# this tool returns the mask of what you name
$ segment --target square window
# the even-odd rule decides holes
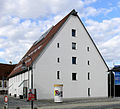
[[[76,57],[72,57],[72,64],[76,64]]]
[[[75,50],[76,50],[76,43],[72,42],[72,49]]]
[[[72,36],[75,37],[76,35],[76,30],[74,29],[72,29]]]
[[[77,80],[77,73],[72,73],[72,80]]]
[[[90,88],[88,88],[88,96],[90,96],[91,95]]]
[[[60,79],[60,71],[57,71],[57,79]]]

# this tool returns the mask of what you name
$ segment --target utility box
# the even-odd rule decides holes
[[[54,87],[54,102],[63,102],[63,84],[55,84]]]

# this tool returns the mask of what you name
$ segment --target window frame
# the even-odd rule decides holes
[[[72,73],[72,81],[77,81],[77,73]]]
[[[77,48],[77,44],[74,42],[72,42],[72,50],[76,50]]]
[[[92,89],[88,88],[88,96],[91,96],[91,90]]]
[[[90,61],[88,60],[87,64],[88,62],[88,65],[90,65]]]
[[[60,62],[60,58],[58,56],[57,61],[59,64]]]
[[[0,87],[2,87],[2,81],[0,79]]]
[[[90,77],[90,72],[88,72],[88,80],[92,79]]]
[[[87,47],[87,51],[89,52],[90,51],[90,47],[88,45]]]
[[[4,86],[6,89],[7,85],[7,81],[4,81]]]
[[[76,29],[72,29],[72,37],[76,37]]]
[[[60,71],[57,71],[57,79],[60,79]]]
[[[77,64],[77,57],[72,57],[72,64],[75,64],[73,65]]]
[[[58,42],[57,44],[57,48],[60,48],[60,46]]]

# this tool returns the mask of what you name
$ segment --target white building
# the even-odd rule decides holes
[[[28,67],[29,65],[30,67],[33,62],[33,78],[34,84],[33,86],[36,90],[38,99],[50,99],[54,97],[54,84],[63,84],[63,97],[66,98],[87,97],[107,97],[108,95],[108,79],[107,77],[108,73],[108,68],[105,62],[96,46],[85,27],[81,21],[75,10],[73,10],[59,22],[54,26],[49,29],[46,33],[41,36],[39,40],[36,41],[14,69],[9,76],[9,94],[18,96],[23,95],[23,88],[26,87],[26,89],[31,87],[31,70],[28,71],[28,69],[22,70],[22,63],[24,60]],[[32,62],[30,58],[29,59],[29,55],[32,59]]]

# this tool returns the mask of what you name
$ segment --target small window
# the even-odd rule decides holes
[[[57,71],[57,79],[60,79],[60,71]]]
[[[90,61],[88,59],[88,65],[90,65]]]
[[[72,64],[76,64],[76,57],[72,57]]]
[[[60,47],[58,42],[57,44],[57,48],[59,48]]]
[[[4,82],[4,86],[6,89],[7,85],[7,82],[5,80]]]
[[[72,73],[72,80],[77,80],[77,73]]]
[[[72,29],[72,36],[75,37],[76,35],[76,30],[74,29]]]
[[[0,81],[0,87],[2,87],[2,81]]]
[[[90,50],[90,48],[88,46],[87,49],[88,53]]]
[[[90,80],[90,72],[88,72],[88,80]]]
[[[72,42],[72,49],[75,50],[76,50],[76,43]]]
[[[91,92],[90,93],[90,88],[88,88],[88,96],[92,95],[90,94]]]
[[[57,62],[60,63],[60,58],[57,58]]]

